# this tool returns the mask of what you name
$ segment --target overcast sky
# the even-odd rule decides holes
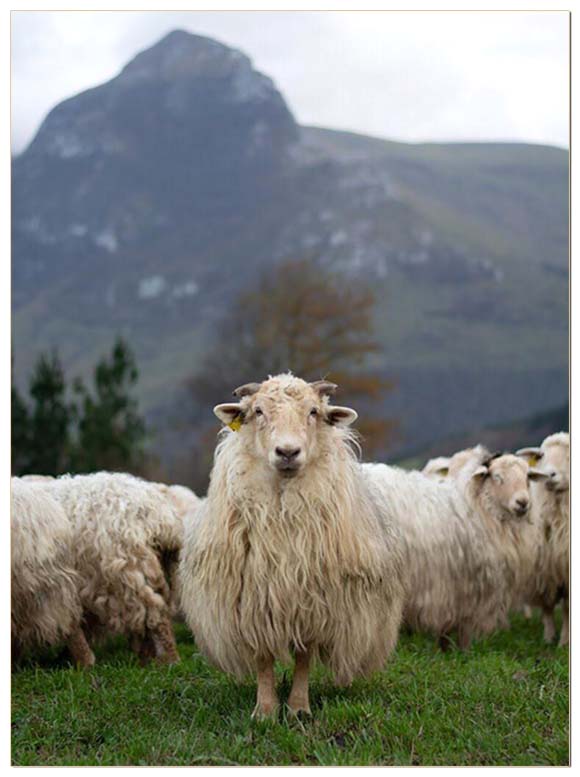
[[[207,35],[246,52],[253,60],[255,67],[273,78],[300,123],[354,131],[402,141],[505,140],[568,145],[568,13],[496,12],[93,12],[12,12],[12,142],[15,153],[25,148],[47,112],[60,100],[114,77],[128,60],[174,28]]]

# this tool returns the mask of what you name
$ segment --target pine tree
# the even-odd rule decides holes
[[[138,412],[138,404],[131,392],[138,380],[138,371],[134,357],[128,345],[120,337],[114,345],[110,357],[101,359],[94,369],[94,393],[90,392],[79,378],[75,382],[75,391],[80,401],[78,416],[78,438],[72,461],[72,470],[86,472],[102,469],[113,470],[138,470],[143,461],[146,432],[145,424]]]
[[[55,350],[49,355],[40,355],[32,375],[29,390],[32,402],[29,425],[28,447],[29,453],[26,463],[26,471],[40,474],[57,475],[67,470],[70,445],[70,427],[72,420],[72,409],[66,400],[66,385],[61,363]],[[22,407],[17,412],[22,413]]]
[[[30,445],[30,416],[28,408],[14,384],[11,389],[11,429],[12,473],[15,475],[22,475],[29,471]]]

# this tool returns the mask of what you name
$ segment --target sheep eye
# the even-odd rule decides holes
[[[258,416],[263,416],[263,412],[261,408],[260,407],[256,407],[255,410],[255,415]]]
[[[502,477],[498,474],[494,474],[493,478],[496,483],[500,483],[500,485],[503,481]]]

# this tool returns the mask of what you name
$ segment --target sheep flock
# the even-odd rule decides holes
[[[106,472],[55,477],[32,474],[11,479],[11,611],[13,664],[23,652],[50,646],[66,647],[75,665],[88,668],[95,663],[94,642],[109,635],[123,635],[141,663],[180,661],[173,630],[174,618],[184,618],[205,658],[234,677],[257,677],[256,718],[274,717],[280,705],[274,670],[275,661],[294,662],[293,678],[286,703],[291,714],[310,714],[309,671],[316,660],[327,665],[339,686],[382,668],[395,650],[400,627],[432,635],[442,649],[468,649],[473,639],[508,626],[510,612],[535,607],[541,611],[546,643],[556,640],[554,608],[562,608],[561,646],[569,642],[570,445],[568,433],[551,434],[538,446],[494,455],[482,445],[429,461],[422,471],[409,471],[381,463],[362,463],[354,424],[356,411],[330,402],[338,386],[327,381],[307,382],[288,373],[236,388],[233,401],[214,407],[221,424],[207,496],[202,499],[183,486],[150,482],[127,474]]]

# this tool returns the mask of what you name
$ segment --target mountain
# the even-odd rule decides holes
[[[400,452],[471,428],[474,420],[494,425],[567,402],[568,325],[568,152],[560,148],[521,144],[407,144],[299,125],[272,80],[255,70],[247,56],[207,38],[176,30],[136,57],[111,81],[62,102],[49,113],[29,147],[12,162],[12,290],[15,367],[18,381],[27,375],[39,351],[57,344],[70,371],[83,374],[119,332],[134,345],[141,368],[141,399],[150,417],[162,423],[166,410],[178,401],[184,377],[192,373],[228,303],[272,263],[307,254],[347,275],[363,275],[374,285],[379,301],[376,326],[385,351],[374,366],[397,380],[399,388],[385,398],[385,410],[400,420],[400,436],[393,450]]]

